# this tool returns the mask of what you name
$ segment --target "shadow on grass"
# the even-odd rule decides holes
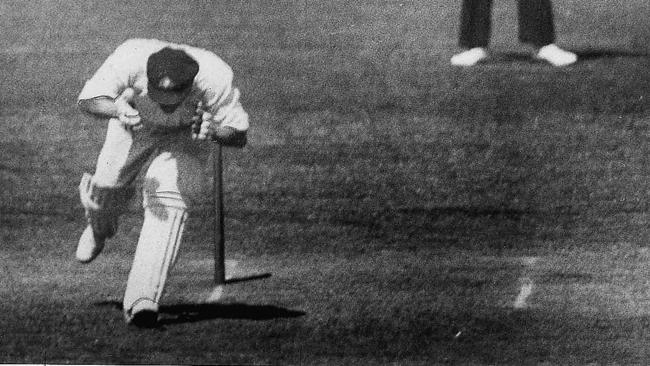
[[[161,317],[160,324],[172,324],[194,322],[213,319],[233,319],[260,320],[269,320],[281,318],[294,318],[304,316],[305,312],[288,309],[271,305],[251,305],[239,303],[225,304],[218,304],[182,304],[162,306],[160,310]]]
[[[589,60],[607,58],[629,58],[646,57],[650,56],[650,53],[641,51],[632,51],[612,49],[589,49],[585,50],[578,50],[574,51],[578,56],[579,60]]]
[[[306,315],[306,313],[302,311],[288,309],[271,305],[252,305],[240,303],[231,303],[227,304],[213,303],[192,303],[188,304],[182,304],[164,305],[160,307],[160,312],[159,326],[175,324],[196,322],[215,319],[238,319],[262,321],[283,318],[294,318]],[[96,306],[104,306],[114,308],[121,311],[123,305],[118,301],[103,301],[95,303]]]
[[[260,273],[258,274],[249,275],[231,278],[228,278],[225,280],[225,284],[232,284],[246,282],[263,279],[269,278],[272,276],[271,273]]]
[[[532,62],[530,63],[536,62],[531,53],[513,52],[506,52],[502,53],[497,53],[493,55],[490,60],[485,63],[495,63],[516,62]]]
[[[569,50],[578,56],[578,64],[581,61],[611,58],[633,58],[646,57],[650,56],[649,52],[637,51],[632,51],[616,49],[583,49],[581,50]],[[541,61],[535,59],[533,53],[517,52],[496,53],[486,64],[497,63],[519,62],[540,63]]]

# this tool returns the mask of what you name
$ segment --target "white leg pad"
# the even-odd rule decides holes
[[[158,305],[164,290],[165,283],[169,272],[174,265],[180,244],[187,216],[187,210],[180,197],[174,198],[166,195],[162,197],[154,197],[155,205],[150,204],[145,207],[144,220],[131,270],[128,279],[123,304],[125,315],[127,322],[134,311],[138,311],[139,304],[148,304],[145,310],[158,311]]]

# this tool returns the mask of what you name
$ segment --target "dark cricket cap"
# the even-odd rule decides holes
[[[199,67],[198,63],[184,51],[182,50],[165,47],[149,56],[147,63],[148,94],[151,99],[162,104],[175,104],[184,98],[185,94],[192,85],[195,77],[198,73]]]

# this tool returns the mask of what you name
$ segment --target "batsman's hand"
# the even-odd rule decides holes
[[[122,93],[115,101],[115,104],[117,108],[117,113],[119,121],[123,123],[124,127],[129,130],[134,131],[140,130],[142,127],[142,121],[138,111],[134,108],[131,103],[135,96],[135,91],[131,88],[126,88]]]
[[[221,124],[214,119],[214,115],[209,112],[203,110],[200,103],[197,107],[196,112],[193,118],[192,131],[192,139],[203,140],[210,139],[211,141],[216,142],[224,146],[241,148],[246,145],[247,139],[246,131],[241,131],[229,126],[221,126]]]

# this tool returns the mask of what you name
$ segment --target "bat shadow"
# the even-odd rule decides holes
[[[160,311],[160,325],[167,325],[183,323],[188,323],[216,319],[239,319],[260,321],[277,319],[282,318],[294,318],[306,315],[304,311],[293,310],[272,305],[253,305],[241,303],[231,303],[227,304],[211,303],[198,303],[196,304],[180,304],[161,306]]]
[[[272,305],[253,305],[242,303],[188,303],[184,304],[178,304],[164,305],[160,306],[158,326],[197,322],[218,319],[236,319],[260,321],[270,320],[282,318],[297,318],[307,314],[302,311],[289,309]],[[104,306],[114,308],[121,311],[123,305],[118,301],[103,301],[93,304],[96,306]]]

